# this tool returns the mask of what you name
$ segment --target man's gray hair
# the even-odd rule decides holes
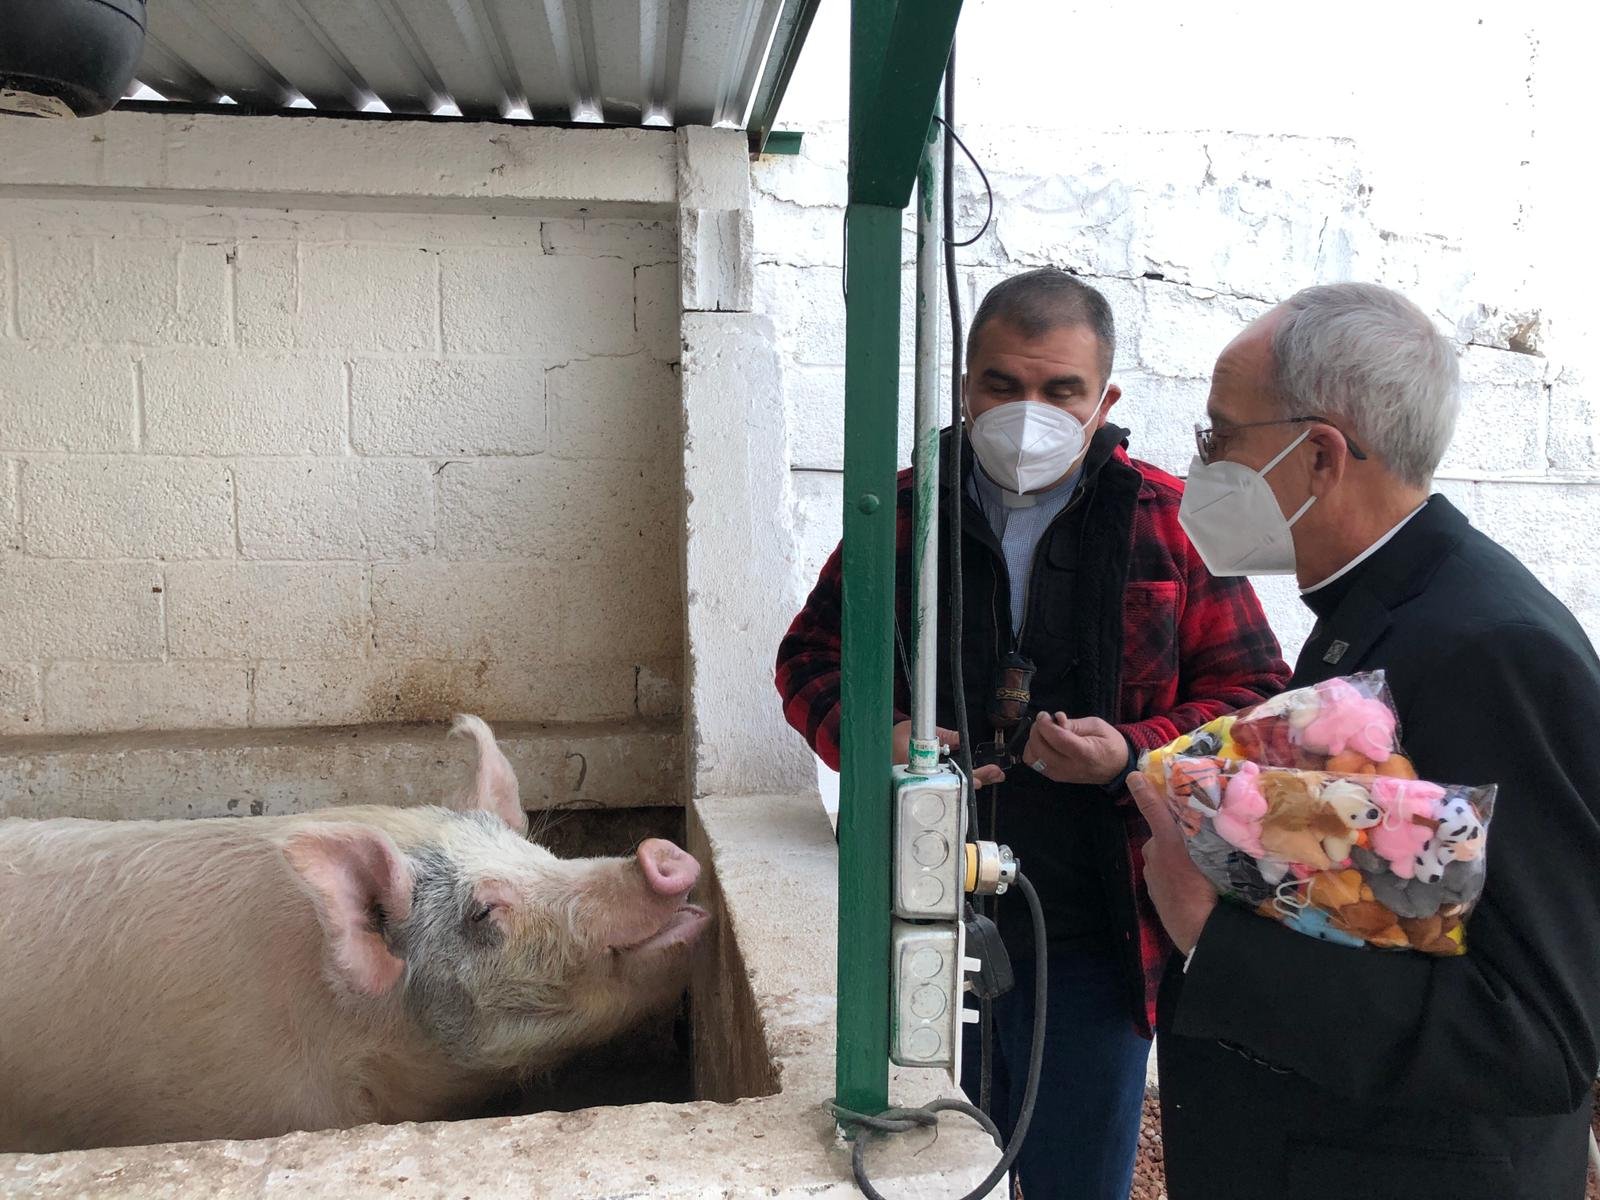
[[[1286,317],[1274,332],[1273,345],[1277,390],[1287,416],[1320,416],[1337,425],[1363,450],[1380,458],[1394,475],[1411,486],[1427,487],[1451,440],[1459,408],[1457,356],[1453,347],[1418,307],[1394,291],[1372,284],[1340,283],[1303,289],[1285,302]]]

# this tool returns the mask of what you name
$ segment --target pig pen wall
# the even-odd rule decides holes
[[[497,722],[680,722],[684,645],[676,227],[669,216],[584,218],[581,200],[541,206],[541,176],[573,175],[570,155],[525,148],[491,126],[440,131],[405,147],[388,127],[353,125],[343,157],[296,147],[310,122],[267,118],[183,118],[114,114],[90,138],[16,120],[0,124],[0,731],[8,736],[333,726],[438,720],[465,709]],[[367,158],[425,156],[428,177],[489,175],[497,136],[520,158],[522,203],[462,202],[426,185],[400,196],[372,162],[370,195],[350,162]],[[291,195],[227,195],[272,162],[256,186]]]

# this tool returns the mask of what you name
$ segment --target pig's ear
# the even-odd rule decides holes
[[[291,835],[284,843],[283,853],[312,896],[339,976],[357,992],[379,996],[394,987],[404,973],[404,961],[391,952],[381,932],[386,924],[407,919],[411,909],[412,877],[407,863],[390,838],[378,829],[355,824],[333,824],[308,827]]]
[[[525,835],[527,831],[527,816],[521,805],[519,785],[512,766],[499,748],[489,726],[477,716],[463,714],[457,716],[452,728],[452,734],[470,736],[477,746],[477,761],[475,779],[467,801],[471,808],[495,814],[516,833]]]

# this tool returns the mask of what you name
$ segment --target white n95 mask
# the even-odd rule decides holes
[[[1265,476],[1310,435],[1307,429],[1257,473],[1243,464],[1226,461],[1204,464],[1197,455],[1191,463],[1179,511],[1179,522],[1211,574],[1218,576],[1292,574],[1296,568],[1292,527],[1317,499],[1313,495],[1290,517],[1285,517]]]
[[[1105,401],[1110,382],[1109,378],[1089,420],[1081,422],[1059,407],[1042,401],[1018,400],[999,403],[970,423],[968,438],[979,463],[996,485],[1019,495],[1045,488],[1064,479],[1087,449],[1090,429]]]

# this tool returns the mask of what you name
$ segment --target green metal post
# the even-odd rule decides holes
[[[853,204],[847,209],[848,289],[846,336],[842,654],[841,789],[839,823],[839,890],[837,1098],[847,1109],[874,1114],[887,1107],[889,957],[892,664],[896,502],[895,497],[901,237],[901,210]]]
[[[910,196],[961,0],[852,0],[850,186],[846,220],[847,265],[840,793],[836,1101],[850,1110],[874,1114],[887,1108],[892,769],[891,729],[894,610],[901,216]]]

